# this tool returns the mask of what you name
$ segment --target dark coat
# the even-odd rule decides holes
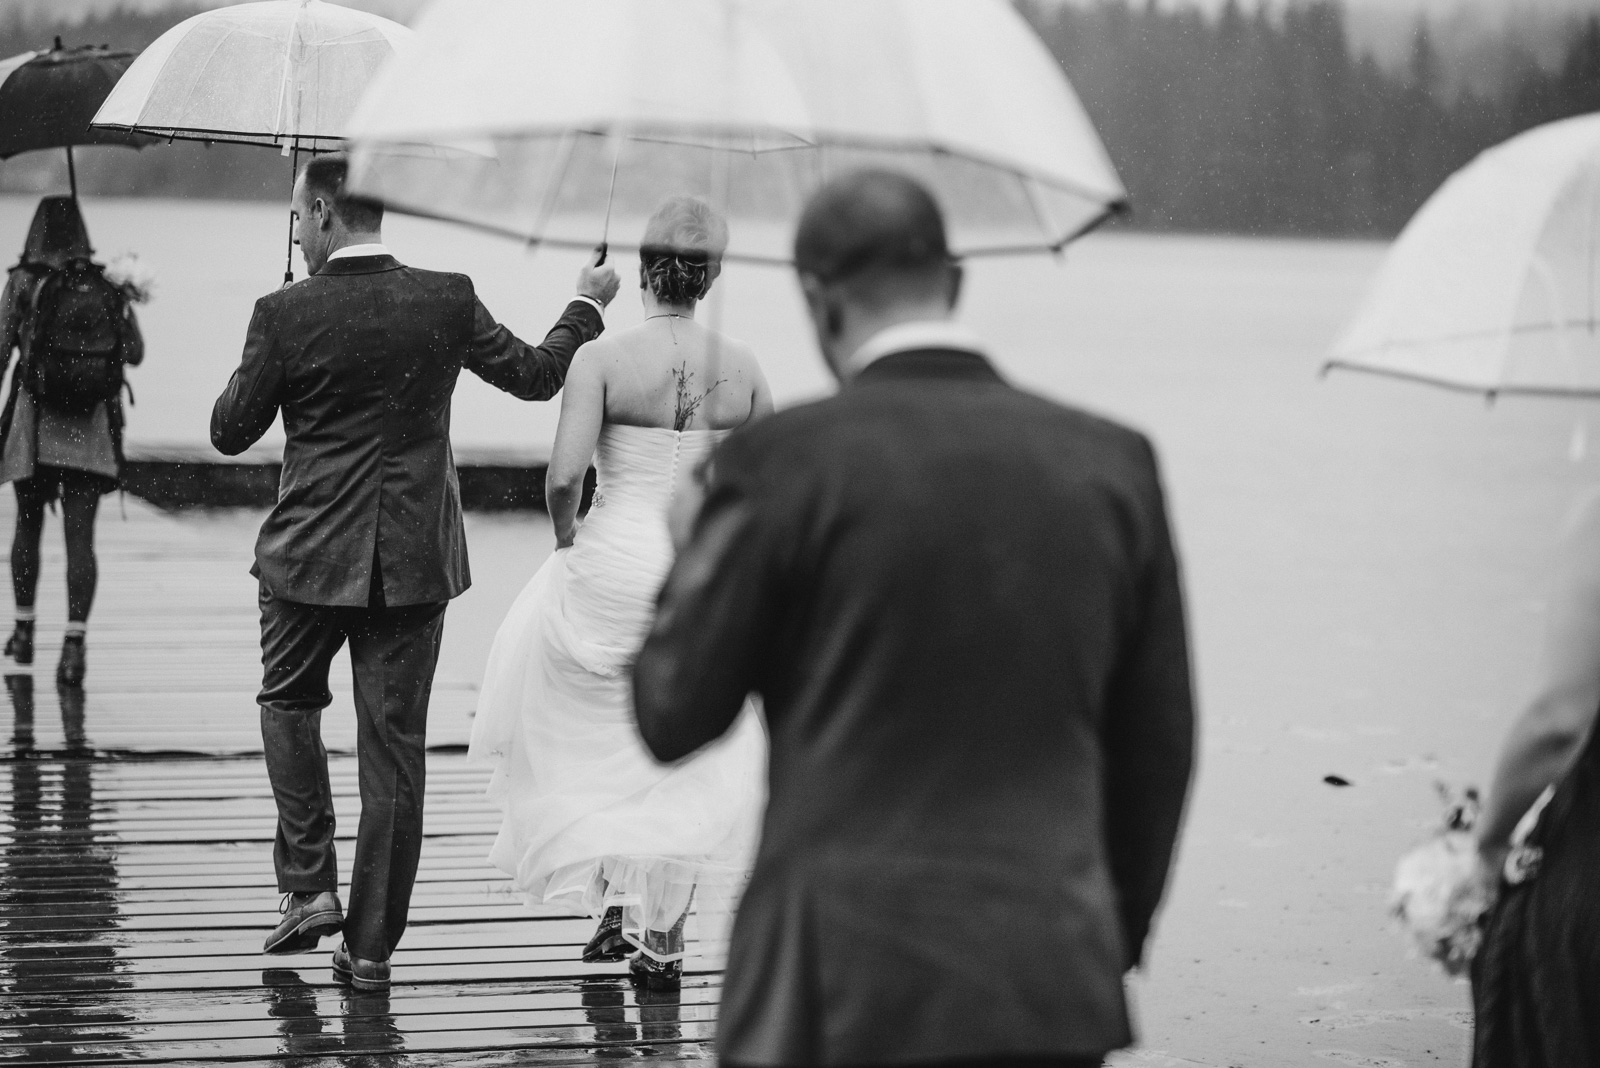
[[[1195,726],[1179,578],[1152,447],[1138,433],[1011,388],[975,353],[934,350],[885,356],[834,398],[784,412],[731,435],[713,458],[706,506],[662,593],[659,616],[635,667],[636,708],[644,740],[661,760],[678,759],[726,730],[749,690],[762,695],[770,736],[770,796],[758,858],[735,925],[720,1014],[719,1051],[725,1065],[844,1065],[1015,1056],[1096,1055],[1132,1040],[1121,980],[1138,960],[1167,877],[1191,772]]]
[[[384,602],[391,606],[443,601],[461,594],[470,583],[457,480],[449,438],[451,396],[463,366],[502,390],[526,400],[547,400],[559,391],[575,351],[604,329],[598,310],[586,302],[573,300],[539,347],[522,342],[490,317],[465,275],[418,270],[386,256],[332,259],[320,273],[257,301],[240,365],[213,409],[211,441],[223,454],[237,455],[259,440],[282,409],[286,441],[278,501],[258,536],[255,572],[272,596],[311,605],[367,606],[375,558],[379,564]]]

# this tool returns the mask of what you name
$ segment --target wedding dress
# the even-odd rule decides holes
[[[495,766],[490,792],[502,799],[507,814],[488,859],[508,873],[532,906],[555,906],[600,917],[608,907],[621,907],[626,940],[659,961],[680,959],[683,951],[645,933],[670,930],[693,901],[701,950],[724,939],[726,919],[749,871],[764,796],[765,740],[759,718],[747,706],[733,732],[675,766],[660,766],[643,746],[633,717],[629,666],[650,625],[657,593],[673,558],[665,517],[680,472],[702,461],[726,432],[606,424],[595,453],[599,488],[572,547],[554,552],[513,604],[493,643],[468,755]]]

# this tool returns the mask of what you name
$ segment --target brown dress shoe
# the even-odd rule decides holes
[[[283,918],[266,940],[263,952],[270,955],[299,953],[316,949],[322,936],[337,933],[343,926],[342,908],[337,894],[330,891],[317,893],[292,893],[286,895],[280,908]]]
[[[391,967],[388,961],[372,961],[357,957],[350,953],[346,943],[341,942],[333,957],[333,975],[336,982],[364,992],[389,992],[391,985]]]

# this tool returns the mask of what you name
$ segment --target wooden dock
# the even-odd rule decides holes
[[[151,1062],[393,1066],[582,1064],[604,1060],[709,1061],[720,979],[703,959],[691,958],[681,994],[636,993],[618,965],[584,966],[575,957],[592,929],[590,920],[534,913],[484,861],[499,815],[483,792],[487,773],[466,763],[464,751],[476,680],[439,678],[430,715],[426,838],[408,935],[394,957],[395,984],[389,996],[354,994],[332,983],[329,939],[318,953],[265,958],[259,947],[278,915],[271,859],[274,810],[259,751],[255,604],[235,548],[219,549],[201,524],[179,522],[131,499],[125,521],[113,496],[100,526],[101,591],[92,623],[86,691],[58,691],[53,680],[63,614],[61,533],[54,517],[47,524],[37,661],[31,673],[8,674],[0,701],[0,1066]],[[342,872],[347,878],[359,811],[348,675],[341,657],[325,731],[339,807]],[[0,530],[10,535],[10,492],[0,507]]]

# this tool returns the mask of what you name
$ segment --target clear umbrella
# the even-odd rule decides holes
[[[1487,151],[1450,178],[1417,213],[1393,245],[1368,296],[1333,351],[1328,366],[1387,374],[1490,395],[1505,393],[1600,396],[1600,115],[1589,115],[1543,125]]]
[[[96,129],[148,133],[167,139],[253,144],[279,148],[296,164],[299,151],[329,151],[342,145],[355,104],[378,70],[411,37],[410,29],[380,16],[316,0],[263,0],[201,12],[167,31],[144,51],[118,82],[93,119]]]
[[[703,195],[735,221],[728,259],[786,262],[791,227],[807,195],[832,174],[873,163],[909,170],[933,186],[951,222],[953,244],[962,255],[1059,248],[1125,205],[1125,190],[1057,63],[1004,0],[676,0],[439,0],[421,16],[416,46],[379,75],[351,122],[356,188],[402,211],[454,220],[539,243],[586,248],[609,242],[636,248],[645,220],[665,194]]]

